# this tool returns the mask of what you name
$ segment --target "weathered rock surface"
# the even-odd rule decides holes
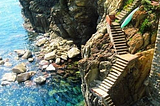
[[[0,65],[4,65],[2,64],[6,63],[2,60],[0,60]]]
[[[24,55],[26,51],[24,50],[13,50],[17,53],[18,57],[20,57]]]
[[[51,64],[46,68],[46,71],[55,71],[56,70],[54,66]]]
[[[36,45],[40,47],[41,46],[47,41],[47,38],[41,38],[43,39],[39,39],[36,44]]]
[[[80,50],[77,48],[74,47],[72,48],[67,52],[69,53],[67,53],[69,58],[72,58],[78,55],[79,53],[80,55]]]
[[[33,79],[34,82],[38,84],[41,84],[45,82],[46,80],[47,79],[43,76],[39,76],[39,77]]]
[[[56,51],[55,51],[45,54],[44,59],[47,60],[55,59],[56,55]]]
[[[17,77],[16,73],[5,73],[2,77],[2,81],[14,82],[16,79],[16,75]]]
[[[17,65],[12,68],[12,70],[14,73],[18,73],[17,74],[26,72],[26,67],[25,63],[21,63]]]
[[[32,52],[30,50],[26,50],[25,54],[22,56],[22,58],[27,59],[32,56]]]
[[[27,73],[22,73],[17,75],[17,80],[18,82],[22,82],[27,80],[33,76],[36,72],[25,72]]]

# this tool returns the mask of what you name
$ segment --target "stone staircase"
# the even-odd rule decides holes
[[[116,58],[116,63],[113,65],[111,70],[109,74],[107,74],[109,75],[105,77],[103,81],[96,82],[96,86],[90,89],[93,94],[98,97],[99,97],[99,99],[103,102],[101,103],[105,106],[115,106],[115,105],[110,96],[108,92],[109,92],[109,91],[114,85],[118,79],[120,76],[121,78],[121,76],[129,63],[136,58],[137,58],[137,56],[130,54],[125,54],[121,55],[117,55],[115,56]]]
[[[158,106],[160,105],[160,103],[159,100],[160,102],[160,20],[159,18],[159,23],[157,32],[157,36],[155,46],[155,50],[152,62],[150,75],[149,78],[153,88],[152,91],[154,88],[154,91],[151,96],[152,96],[153,99],[156,100],[158,104],[155,105]]]
[[[117,20],[118,18],[117,22],[121,23],[124,19],[129,13],[131,11],[134,9],[135,9],[135,8],[138,4],[140,0],[134,0],[132,4],[127,7],[127,8],[122,10],[118,15],[116,15]]]

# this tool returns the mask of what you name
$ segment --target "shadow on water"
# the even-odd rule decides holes
[[[33,52],[37,52],[38,48],[35,47],[33,43],[36,38],[37,34],[30,33],[28,34],[24,29],[22,25],[23,21],[20,11],[20,8],[18,0],[1,0],[0,3],[0,51],[0,55],[3,59],[4,60],[9,62],[13,65],[10,67],[6,67],[2,65],[0,65],[0,78],[1,79],[4,74],[7,73],[11,73],[11,69],[16,65],[19,63],[24,62],[27,64],[27,70],[30,71],[37,71],[37,74],[27,81],[22,83],[13,82],[9,85],[5,86],[0,86],[0,106],[77,106],[75,105],[80,106],[84,105],[82,101],[83,101],[83,98],[81,92],[80,85],[81,83],[79,79],[77,82],[71,83],[64,79],[59,79],[59,77],[57,76],[51,76],[50,73],[47,73],[48,77],[47,76],[47,81],[42,85],[37,85],[32,81],[34,77],[36,77],[39,75],[43,75],[44,72],[39,70],[38,63],[36,62],[30,63],[26,60],[21,59],[17,60],[17,56],[14,52],[15,49],[29,49],[33,51]],[[0,80],[0,84],[2,81]]]

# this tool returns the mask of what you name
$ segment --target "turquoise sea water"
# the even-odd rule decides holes
[[[19,83],[15,82],[10,84],[11,85],[5,86],[0,86],[0,106],[81,106],[82,104],[83,99],[80,88],[80,82],[75,83],[71,84],[64,80],[59,80],[52,78],[48,77],[46,84],[42,85],[36,85],[31,81],[26,87],[24,83],[17,84]],[[3,74],[11,72],[12,67],[17,64],[21,62],[26,62],[29,70],[36,70],[38,75],[42,73],[38,73],[38,67],[36,67],[36,63],[27,63],[27,61],[23,60],[17,60],[15,59],[16,55],[13,51],[16,49],[30,49],[33,42],[29,41],[29,36],[28,34],[23,27],[23,20],[21,14],[21,9],[18,0],[0,0],[0,55],[3,59],[8,61],[14,65],[11,67],[0,66],[0,79],[1,79]],[[0,81],[1,84],[1,80]]]

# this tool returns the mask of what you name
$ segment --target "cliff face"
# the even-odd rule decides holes
[[[35,31],[44,33],[45,32],[52,32],[64,38],[71,38],[77,43],[84,43],[90,38],[91,34],[95,32],[97,17],[98,19],[97,9],[97,5],[96,0],[49,0],[20,0],[20,2],[22,6],[22,13],[24,17],[25,21],[25,25],[24,26],[29,30],[35,30]]]

